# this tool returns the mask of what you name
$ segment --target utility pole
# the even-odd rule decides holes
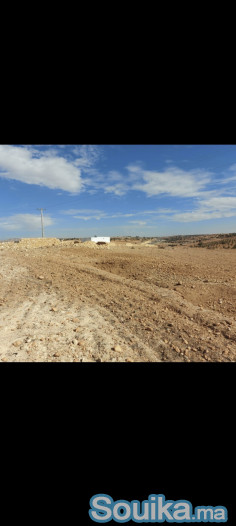
[[[44,237],[44,232],[43,217],[43,210],[47,210],[43,208],[38,208],[36,209],[41,211],[41,221],[42,233],[42,237]]]

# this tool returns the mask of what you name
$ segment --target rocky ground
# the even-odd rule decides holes
[[[0,243],[0,361],[5,362],[158,362],[166,361],[177,362],[231,362],[236,360],[236,250],[197,248],[161,244],[151,245],[147,243],[114,243],[98,247],[91,243],[76,243],[57,240],[43,243]]]

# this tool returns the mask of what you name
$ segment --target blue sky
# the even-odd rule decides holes
[[[0,239],[15,237],[41,237],[41,224],[39,208],[45,208],[44,215],[45,237],[89,237],[95,235],[117,236],[122,235],[160,236],[182,234],[227,233],[236,231],[236,145],[0,145]]]

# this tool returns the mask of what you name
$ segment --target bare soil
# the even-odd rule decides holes
[[[1,243],[0,248],[0,361],[5,362],[188,362],[231,362],[236,360],[236,250],[217,248],[213,250],[185,245],[151,244],[130,240],[130,242],[113,242],[107,246],[96,247],[90,243],[59,242],[51,246],[25,246],[15,243]]]

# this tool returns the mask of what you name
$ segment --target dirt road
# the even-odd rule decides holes
[[[118,362],[160,362],[164,361],[181,362],[217,361],[230,362],[236,360],[236,250],[210,250],[182,246],[170,247],[124,244],[111,243],[109,247],[98,247],[94,249],[88,244],[61,243],[48,247],[25,247],[18,244],[0,244],[0,360],[7,362]]]

